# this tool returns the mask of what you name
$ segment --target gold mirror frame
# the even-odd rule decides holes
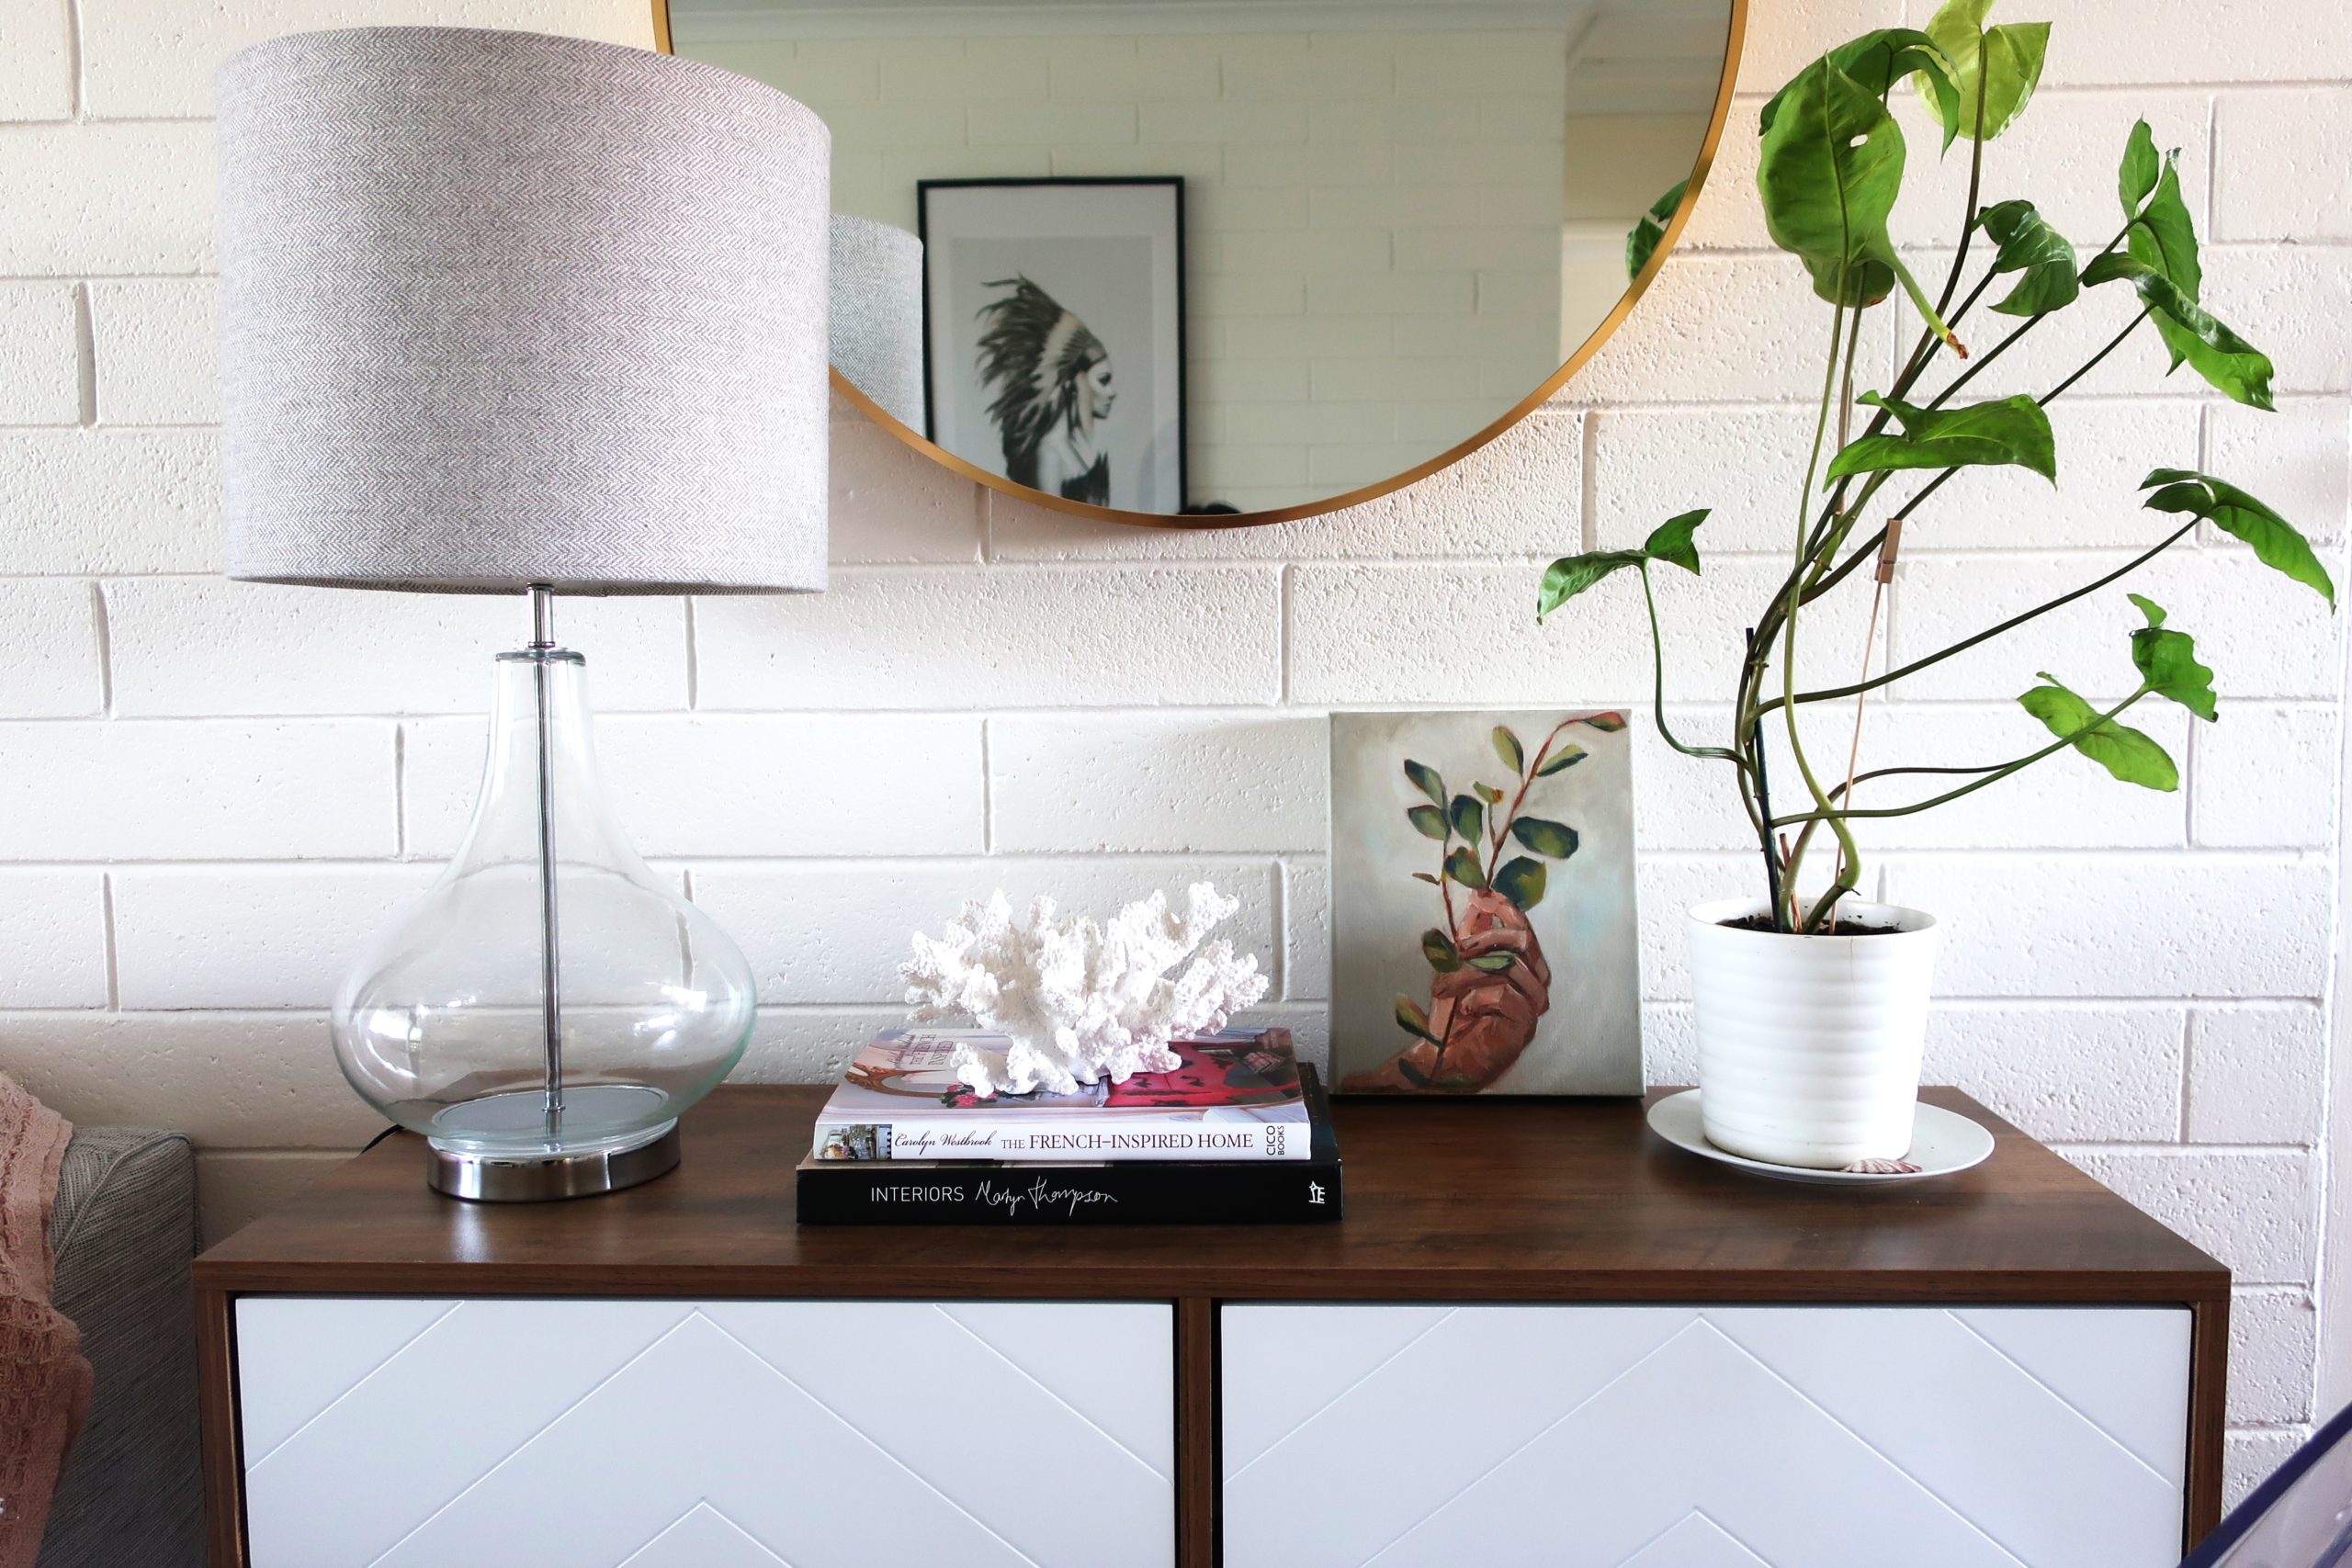
[[[1747,21],[1748,0],[1730,0],[1724,63],[1712,111],[1683,199],[1646,263],[1609,312],[1555,373],[1487,426],[1428,460],[1386,479],[1331,498],[1293,507],[1236,514],[1195,516],[1139,512],[1101,506],[1045,492],[982,468],[945,450],[884,411],[836,368],[828,368],[832,388],[909,448],[979,484],[1037,505],[1091,520],[1154,528],[1214,529],[1257,526],[1312,518],[1370,502],[1444,470],[1497,438],[1545,403],[1592,358],[1641,299],[1680,239],[1709,175],[1728,116]],[[650,0],[656,49],[673,54],[668,0]]]

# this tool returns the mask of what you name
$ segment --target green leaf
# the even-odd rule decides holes
[[[1420,941],[1421,951],[1432,968],[1440,973],[1450,973],[1462,968],[1463,961],[1454,943],[1445,931],[1437,928],[1430,928],[1423,932]]]
[[[1996,272],[2019,272],[2024,275],[2014,289],[1991,308],[1997,312],[2024,317],[2038,316],[2071,304],[2080,292],[2076,254],[2072,243],[2049,225],[2030,201],[2010,199],[1984,209],[1978,220],[1985,231],[2000,247],[1991,269]]]
[[[2156,186],[2163,163],[2154,146],[2151,130],[2144,119],[2139,119],[2129,135],[2126,149],[2119,169],[2119,196],[2126,220],[2135,217]]]
[[[1586,759],[1588,753],[1583,748],[1568,745],[1549,758],[1536,770],[1535,777],[1547,777],[1559,773]]]
[[[1444,874],[1458,885],[1476,890],[1484,890],[1487,884],[1475,852],[1466,847],[1455,847],[1445,856]]]
[[[1451,833],[1446,814],[1438,807],[1426,805],[1408,807],[1408,815],[1414,827],[1425,837],[1441,841],[1446,840]]]
[[[1944,145],[1949,146],[1959,128],[1960,94],[1950,59],[1925,33],[1911,28],[1885,28],[1864,34],[1830,51],[1826,59],[1867,91],[1884,100],[1894,84],[1906,75],[1917,73],[1917,87],[1945,126]],[[1761,108],[1758,132],[1770,130],[1789,88],[1785,86]]]
[[[2258,559],[2280,572],[2320,592],[2334,608],[2335,594],[2332,580],[2302,534],[2265,503],[2241,489],[2206,474],[2191,470],[2161,468],[2150,472],[2140,488],[2154,490],[2143,502],[2145,508],[2174,513],[2188,513],[2208,521],[2252,547]]]
[[[1867,306],[1885,298],[1898,281],[1929,326],[1949,344],[1956,341],[1894,250],[1887,225],[1901,183],[1905,152],[1902,133],[1883,102],[1825,57],[1809,66],[1782,90],[1781,108],[1762,140],[1758,177],[1769,231],[1774,243],[1804,262],[1820,298],[1849,306]]]
[[[1663,240],[1667,229],[1687,193],[1689,182],[1687,178],[1671,187],[1657,199],[1627,234],[1625,244],[1625,265],[1627,278],[1632,280],[1640,275]]]
[[[1521,742],[1513,731],[1507,726],[1496,726],[1490,737],[1496,751],[1515,776],[1524,771],[1524,754]],[[1477,789],[1483,794],[1486,786],[1476,785]],[[1493,798],[1498,800],[1500,796],[1498,791]]]
[[[1628,721],[1623,713],[1608,711],[1584,716],[1573,721],[1604,733],[1616,733],[1626,729]]]
[[[2144,615],[2148,625],[2132,633],[2132,660],[2150,693],[2183,705],[2199,716],[2211,722],[2217,716],[2216,697],[2211,685],[2214,671],[2196,661],[2193,639],[2186,634],[2164,628],[2166,613],[2151,600],[2136,593],[2126,595]]]
[[[1826,472],[1831,479],[1860,472],[1973,466],[2022,466],[2055,482],[2054,437],[2046,414],[2030,396],[2022,395],[1952,408],[1930,409],[1888,399],[1871,391],[1859,400],[1890,409],[1903,424],[1902,434],[1885,433],[1860,437],[1838,452]]]
[[[1645,542],[1642,552],[1652,558],[1676,565],[1694,574],[1702,570],[1694,539],[1695,530],[1710,515],[1710,510],[1702,508],[1682,513],[1658,526]]]
[[[1396,999],[1395,1021],[1407,1032],[1442,1048],[1442,1043],[1431,1030],[1426,1013],[1408,997],[1399,995]]]
[[[1504,797],[1503,792],[1480,783],[1474,783],[1473,791],[1488,806],[1498,804]]]
[[[1451,818],[1455,833],[1474,844],[1477,842],[1483,829],[1484,811],[1481,803],[1467,794],[1455,795],[1451,807]]]
[[[1446,804],[1447,793],[1442,777],[1437,771],[1413,760],[1408,759],[1404,761],[1404,770],[1407,776],[1433,804],[1442,807]]]
[[[1513,858],[1498,869],[1495,878],[1495,889],[1522,911],[1531,909],[1543,899],[1546,889],[1547,871],[1543,862],[1525,856]]]
[[[2046,54],[2049,23],[2017,23],[1984,28],[1984,22],[1995,0],[1949,0],[1927,24],[1926,33],[1950,58],[1958,89],[1960,134],[1989,140],[2001,134],[2024,108],[2038,85]]]
[[[1440,878],[1428,873],[1420,872],[1415,872],[1410,874],[1413,879],[1420,881],[1434,886],[1440,885]]]
[[[1538,612],[1539,622],[1567,602],[1623,568],[1641,566],[1647,558],[1639,550],[1612,550],[1588,553],[1555,560],[1546,569],[1539,592]]]
[[[2118,780],[2161,791],[2174,791],[2178,785],[2177,770],[2170,757],[2157,742],[2144,733],[2101,716],[2089,704],[2044,671],[2041,676],[2048,684],[2033,688],[2018,700],[2055,736],[2072,739],[2073,748],[2107,769]]]
[[[1467,961],[1471,968],[1488,973],[1498,973],[1510,969],[1517,961],[1515,955],[1507,952],[1498,952],[1480,955]]]
[[[2174,356],[2174,367],[2185,361],[2211,385],[2243,404],[2267,411],[2274,407],[2269,383],[2274,368],[2268,357],[2180,291],[2177,286],[2150,264],[2128,255],[2108,254],[2083,271],[2082,282],[2093,287],[2120,278],[2130,278]]]
[[[1522,817],[1512,820],[1510,833],[1522,845],[1539,854],[1556,859],[1566,859],[1577,852],[1579,841],[1577,830],[1564,824],[1544,818]]]

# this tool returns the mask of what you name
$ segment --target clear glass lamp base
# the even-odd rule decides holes
[[[500,1093],[445,1107],[432,1117],[428,1146],[428,1185],[460,1199],[489,1201],[537,1201],[580,1197],[631,1187],[664,1174],[680,1163],[680,1144],[674,1117],[647,1125],[666,1097],[642,1085],[570,1086],[551,1125],[541,1089]]]

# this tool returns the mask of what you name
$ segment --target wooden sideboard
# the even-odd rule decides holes
[[[1770,1563],[2160,1567],[2219,1520],[2229,1277],[2223,1267],[1956,1091],[1929,1091],[1996,1132],[1994,1157],[1954,1179],[1867,1191],[1767,1183],[1702,1162],[1649,1136],[1633,1102],[1342,1103],[1336,1115],[1347,1167],[1346,1222],[1323,1227],[799,1228],[791,1180],[822,1089],[732,1086],[686,1117],[683,1167],[645,1188],[568,1204],[473,1206],[428,1192],[415,1139],[391,1137],[198,1261],[212,1560],[263,1568],[382,1562],[678,1565],[1061,1564],[1592,1563],[1599,1568]]]

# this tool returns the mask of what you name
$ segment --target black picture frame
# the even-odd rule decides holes
[[[917,182],[918,231],[923,244],[922,310],[924,433],[934,445],[963,463],[1061,499],[1134,512],[1181,513],[1189,499],[1185,179],[1181,175],[932,178]],[[1072,362],[1056,397],[1068,405],[1000,411],[1016,377],[983,375],[984,338],[993,333],[998,358],[1033,365],[1049,346]],[[1001,281],[973,276],[976,256],[994,253],[1012,259],[977,265],[980,273],[1008,265],[1025,287],[989,296],[981,312],[967,310],[978,290]],[[1126,276],[1103,254],[1132,238],[1148,243],[1141,267]],[[1062,293],[1076,293],[1087,312],[1062,302]],[[1124,401],[1128,422],[1113,430]],[[1106,412],[1088,413],[1107,394]]]

